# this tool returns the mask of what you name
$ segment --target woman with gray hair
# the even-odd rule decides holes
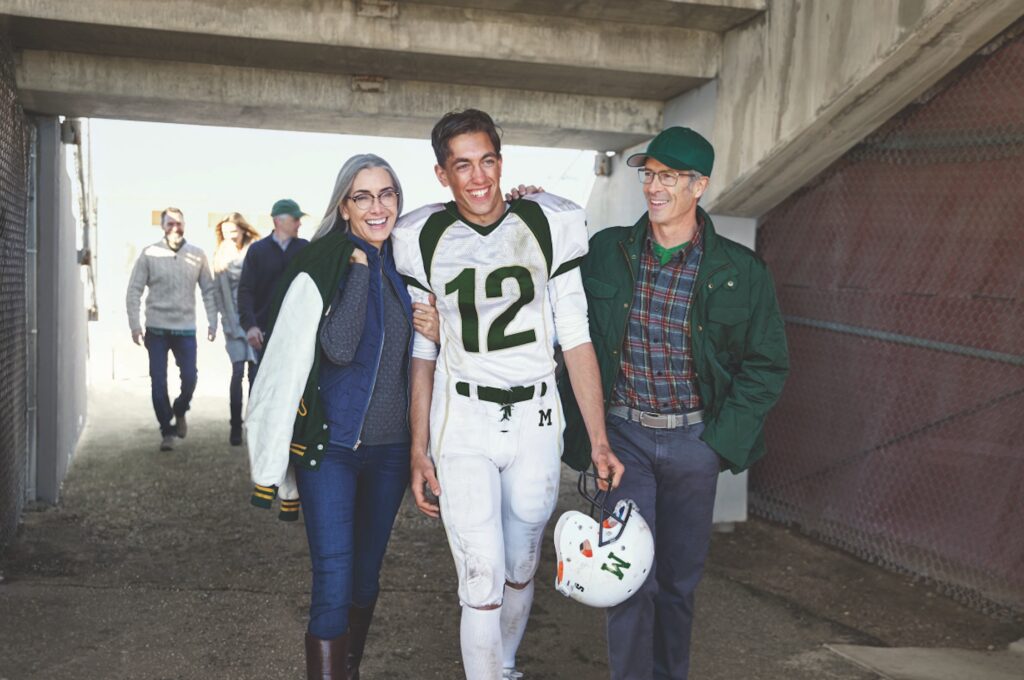
[[[409,478],[409,368],[414,330],[438,342],[437,313],[429,306],[415,314],[406,286],[396,270],[389,237],[402,208],[401,187],[389,163],[370,154],[353,156],[340,169],[327,212],[311,242],[286,270],[271,309],[271,329],[265,355],[252,392],[248,417],[250,454],[255,487],[252,503],[269,507],[275,495],[280,496],[282,519],[296,519],[301,497],[312,564],[312,598],[306,644],[308,678],[359,678],[359,666],[379,589],[379,573],[387,542]]]

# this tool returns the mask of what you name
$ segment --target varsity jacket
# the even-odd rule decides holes
[[[347,268],[354,244],[342,230],[336,228],[312,247],[303,249],[286,268],[272,298],[265,351],[249,399],[246,422],[253,491],[250,502],[257,507],[270,508],[275,498],[281,498],[279,518],[290,522],[298,519],[299,499],[292,464],[314,469],[319,465],[330,437],[329,428],[318,392],[321,354],[318,343],[320,327]]]
[[[690,339],[698,387],[703,402],[705,428],[701,438],[720,456],[722,467],[736,473],[748,468],[765,453],[763,426],[768,412],[779,398],[789,367],[785,330],[771,277],[763,261],[749,249],[716,234],[710,217],[699,207],[704,226],[704,250],[689,310]],[[599,366],[606,408],[620,370],[622,347],[634,294],[639,256],[647,238],[649,223],[647,213],[632,227],[611,227],[594,235],[581,269],[588,302],[590,331]],[[563,375],[558,384],[566,417],[564,462],[582,471],[590,464],[590,444],[568,379]]]

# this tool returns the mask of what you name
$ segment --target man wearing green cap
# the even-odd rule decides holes
[[[767,267],[751,250],[717,235],[710,217],[697,203],[708,187],[715,150],[705,138],[689,128],[672,127],[659,134],[644,152],[629,157],[626,164],[637,169],[648,210],[632,227],[612,227],[594,235],[581,270],[588,301],[590,330],[601,371],[610,443],[627,470],[619,486],[609,494],[607,508],[624,498],[633,499],[655,536],[655,563],[643,587],[627,601],[606,611],[611,679],[685,679],[688,675],[694,596],[709,547],[717,479],[720,469],[742,472],[764,454],[763,426],[766,414],[779,397],[789,365],[784,327]],[[560,387],[567,419],[564,461],[583,470],[590,461],[588,441],[567,380]]]
[[[309,241],[297,237],[302,217],[307,216],[293,199],[281,199],[274,203],[271,210],[274,228],[270,235],[251,245],[244,260],[237,293],[238,307],[241,327],[247,329],[247,341],[256,350],[258,358],[262,356],[264,344],[264,333],[267,325],[271,299],[277,283],[286,266]]]

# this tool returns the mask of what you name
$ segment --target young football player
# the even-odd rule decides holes
[[[460,635],[463,664],[468,680],[492,680],[521,677],[514,659],[530,613],[542,536],[557,499],[564,420],[554,378],[554,345],[558,342],[590,436],[593,461],[601,478],[615,487],[625,471],[607,443],[598,368],[589,335],[586,302],[578,267],[587,250],[588,236],[583,209],[564,199],[541,192],[506,203],[501,188],[501,141],[490,115],[472,109],[445,115],[431,132],[437,178],[452,192],[453,202],[425,206],[401,219],[393,234],[396,264],[416,298],[435,294],[441,324],[440,347],[418,337],[412,367],[411,430],[411,483],[417,505],[426,515],[442,517],[457,571],[462,615]],[[427,496],[425,488],[438,497],[437,503]]]

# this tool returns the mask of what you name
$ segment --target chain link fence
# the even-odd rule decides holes
[[[17,98],[10,46],[0,37],[0,549],[13,536],[24,501],[26,478],[26,417],[27,399],[26,308],[26,227],[28,200],[28,124]]]
[[[965,603],[1000,616],[1024,611],[1024,220],[1024,37],[1018,27],[964,63],[938,86],[894,118],[767,216],[759,230],[758,249],[775,275],[792,355],[792,372],[784,394],[768,423],[769,455],[752,472],[751,507],[756,514],[790,524],[869,561],[922,576]]]

